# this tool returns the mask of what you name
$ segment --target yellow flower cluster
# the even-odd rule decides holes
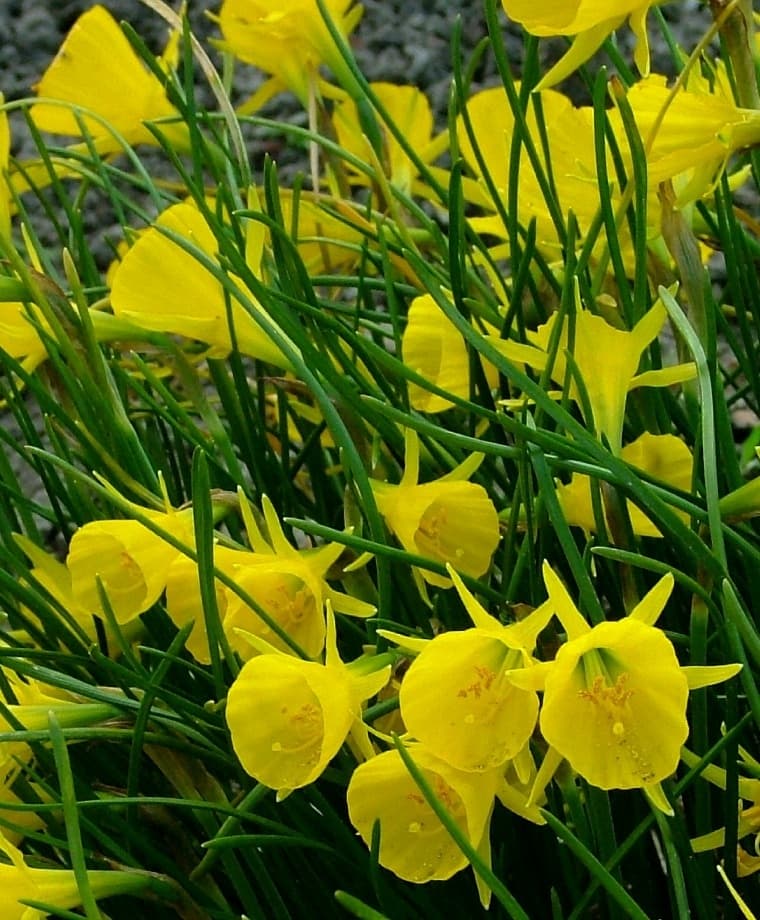
[[[725,225],[740,224],[756,257],[758,224],[727,197],[759,167],[739,158],[760,145],[760,111],[734,92],[742,71],[695,54],[675,82],[650,71],[647,16],[665,0],[501,1],[505,14],[534,37],[565,36],[571,48],[539,81],[455,93],[447,130],[438,133],[430,103],[419,87],[359,80],[347,44],[364,11],[351,0],[224,0],[213,16],[230,81],[233,57],[264,72],[267,82],[236,110],[213,72],[222,117],[201,118],[188,94],[190,51],[180,68],[181,19],[176,17],[164,52],[147,66],[104,5],[93,4],[75,23],[26,110],[35,132],[69,139],[34,162],[14,161],[6,106],[0,107],[0,383],[15,408],[24,385],[46,395],[50,435],[62,456],[48,459],[61,492],[48,508],[23,498],[0,463],[0,552],[9,569],[9,666],[0,666],[3,732],[37,732],[0,742],[1,902],[8,916],[31,920],[113,895],[145,893],[147,875],[130,869],[87,870],[86,892],[58,725],[77,730],[121,720],[107,740],[123,741],[123,721],[135,715],[124,791],[131,823],[143,754],[191,807],[206,842],[228,846],[227,829],[196,807],[203,788],[225,819],[237,808],[248,776],[278,801],[319,782],[380,866],[405,882],[445,881],[472,864],[482,905],[489,906],[493,815],[547,824],[554,790],[642,790],[660,821],[675,812],[667,782],[682,761],[725,791],[737,777],[684,749],[691,732],[705,750],[716,719],[690,732],[689,692],[730,680],[743,664],[681,664],[736,659],[733,633],[757,637],[739,615],[703,624],[725,608],[733,576],[724,542],[750,571],[755,531],[728,531],[759,513],[758,488],[734,471],[720,480],[714,434],[731,423],[708,399],[719,376],[715,328],[736,313],[744,331],[759,317],[740,302],[717,318],[704,316],[705,274]],[[124,229],[111,266],[76,265],[67,246],[59,273],[31,231],[24,201],[48,187],[112,192]],[[259,109],[280,91],[294,94],[308,119],[285,132],[309,150],[310,177],[278,189],[273,167],[256,176],[245,148],[246,131],[271,126]],[[610,83],[610,104],[578,105],[556,87],[627,23],[636,37],[636,75]],[[657,625],[675,588],[671,573],[644,591],[632,569],[675,571],[663,502],[670,508],[670,532],[705,551],[678,583],[688,627],[670,630]],[[62,808],[73,859],[45,870],[16,849],[27,835],[46,832],[59,850],[51,809],[17,811],[30,787],[39,803]],[[188,882],[181,911],[225,915],[223,884],[203,877],[216,856],[211,850]],[[741,749],[739,838],[760,830],[760,766]],[[32,679],[19,647],[67,669],[62,688],[94,686],[93,699]],[[702,853],[736,840],[737,820],[711,823],[702,808],[692,850]],[[150,180],[135,149],[148,144],[174,168],[179,180]],[[56,520],[67,542],[60,557],[35,538],[36,518]],[[751,272],[726,251],[731,296],[748,291]],[[176,745],[183,693],[205,719]],[[37,783],[37,758],[53,744],[51,782]],[[740,845],[738,876],[757,871],[760,859]],[[669,315],[677,327],[676,358],[667,352]],[[580,589],[578,607],[559,573],[571,573]],[[102,673],[118,675],[120,691],[102,687]],[[186,682],[156,700],[177,671]],[[148,187],[150,205],[124,204]],[[747,353],[739,370],[757,377]],[[105,518],[100,499],[119,509]]]

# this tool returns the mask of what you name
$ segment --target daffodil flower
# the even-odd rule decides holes
[[[374,606],[335,589],[328,584],[326,577],[344,550],[343,545],[335,542],[314,548],[298,549],[288,541],[273,505],[267,496],[262,496],[262,506],[268,537],[262,532],[244,494],[239,492],[241,505],[251,550],[239,550],[224,546],[215,547],[214,564],[232,578],[292,640],[310,659],[320,655],[325,641],[324,603],[329,600],[334,610],[342,614],[365,618],[374,615]],[[211,660],[205,628],[196,563],[186,557],[178,557],[168,569],[166,585],[167,613],[178,627],[194,619],[195,624],[187,642],[187,648],[199,662],[208,664]],[[223,629],[231,647],[247,660],[258,652],[241,634],[258,636],[280,651],[291,653],[291,649],[256,612],[231,590],[217,582],[217,599]]]
[[[147,610],[157,601],[164,590],[169,566],[180,553],[170,544],[137,520],[118,519],[92,521],[85,524],[72,537],[66,562],[71,579],[71,588],[78,603],[88,610],[102,616],[103,612],[95,576],[100,578],[117,622],[124,625]],[[194,541],[192,509],[162,512],[140,508],[142,514],[167,533],[190,547]]]
[[[712,191],[732,154],[760,143],[760,112],[738,107],[731,94],[709,84],[706,79],[698,75],[691,78],[686,86],[675,91],[669,88],[664,77],[654,74],[634,85],[627,91],[627,98],[647,153],[648,183],[655,188],[662,182],[680,177],[675,183],[678,206],[697,200]],[[621,117],[616,110],[609,115],[611,125],[624,151],[628,149]]]
[[[737,845],[737,873],[739,877],[746,877],[760,870],[760,780],[740,775],[738,779],[739,798],[750,804],[741,808],[738,819],[737,838],[739,840],[751,835],[755,837],[754,846],[755,853],[748,852],[742,845]],[[724,827],[691,839],[692,849],[696,854],[725,847],[726,829]],[[724,769],[714,764],[708,764],[701,771],[700,776],[720,789],[725,790],[727,785],[727,775]],[[697,755],[684,748],[681,755],[683,761],[690,767],[697,765],[700,759]],[[756,761],[740,748],[742,759],[756,769],[760,766]]]
[[[50,914],[46,910],[28,906],[24,902],[30,901],[49,905],[64,911],[81,906],[82,898],[76,874],[71,869],[37,868],[28,866],[23,855],[6,837],[0,834],[0,849],[10,861],[0,863],[0,902],[5,920],[42,920]],[[97,900],[120,894],[137,894],[151,883],[150,873],[124,870],[88,870],[87,877],[91,892]]]
[[[448,139],[447,132],[433,137],[434,121],[429,101],[423,92],[414,86],[383,83],[371,83],[371,88],[390,118],[422,161],[427,164],[432,163],[447,147]],[[350,97],[343,97],[335,108],[333,120],[338,140],[342,148],[365,163],[370,157],[369,142],[361,122],[356,104]],[[406,195],[410,195],[417,185],[418,171],[395,138],[389,132],[383,131],[383,165],[389,182]],[[357,173],[353,178],[361,184],[367,184],[369,178],[363,173]]]
[[[674,580],[670,573],[662,578],[625,618],[590,626],[579,612],[557,575],[546,562],[542,570],[550,601],[568,636],[553,661],[512,672],[512,681],[523,687],[544,690],[539,727],[551,750],[546,762],[557,764],[562,757],[591,784],[604,790],[641,788],[660,810],[672,812],[659,783],[675,771],[689,731],[686,712],[689,691],[724,681],[739,673],[740,663],[712,667],[680,666],[670,639],[654,626],[672,591]],[[548,778],[539,771],[542,783]]]
[[[444,314],[431,295],[425,294],[413,299],[409,307],[406,326],[402,336],[402,359],[409,368],[447,392],[464,399],[470,398],[471,393],[470,354],[464,339],[459,331]],[[410,404],[417,410],[432,413],[444,411],[452,407],[453,402],[410,381],[408,388]],[[489,387],[494,388],[498,382],[498,374],[491,363],[483,362],[483,367]]]
[[[243,353],[281,367],[288,368],[288,361],[247,310],[233,297],[228,299],[223,285],[200,260],[207,259],[221,272],[218,255],[219,245],[208,223],[197,208],[187,203],[179,203],[163,212],[152,227],[139,236],[114,272],[111,295],[113,313],[143,329],[180,335],[207,343],[213,356],[224,357],[232,350],[232,335],[228,318],[228,303],[238,349]],[[252,220],[248,229],[246,259],[252,271],[259,271],[263,248],[263,236]],[[242,281],[231,276],[232,280],[245,291]],[[198,251],[199,258],[184,246]],[[183,245],[167,234],[179,237]],[[255,304],[255,299],[249,291],[248,296]]]
[[[441,633],[425,644],[404,676],[400,692],[401,715],[410,734],[434,754],[460,770],[484,772],[516,758],[528,742],[536,724],[539,707],[536,692],[516,687],[508,675],[512,670],[533,665],[532,654],[538,634],[553,616],[553,606],[547,602],[519,623],[503,626],[482,607],[455,572],[449,567],[451,578],[475,626],[470,629]]]
[[[291,791],[314,782],[337,753],[350,733],[362,756],[372,756],[373,751],[361,719],[362,704],[386,685],[390,677],[390,664],[386,657],[365,657],[346,665],[341,659],[337,647],[334,616],[328,604],[325,664],[305,660],[281,653],[258,637],[250,636],[250,641],[262,653],[245,664],[230,688],[227,700],[226,715],[234,750],[247,774],[278,792],[278,800],[285,798]]]
[[[468,861],[426,800],[397,750],[389,750],[359,765],[353,774],[347,790],[347,802],[351,822],[367,845],[371,845],[374,824],[380,822],[379,863],[400,878],[416,883],[448,879],[468,865]],[[407,750],[423,776],[456,825],[475,848],[489,852],[488,827],[497,791],[503,781],[503,770],[498,768],[479,774],[459,770],[438,757],[421,744],[409,744]]]
[[[338,77],[345,76],[346,67],[314,0],[282,0],[274,4],[257,0],[224,0],[217,19],[224,39],[218,44],[242,60],[272,75],[278,88],[289,89],[307,106],[309,101],[310,87],[316,80],[320,66],[326,63]],[[353,0],[327,0],[325,5],[333,22],[344,37],[348,36],[357,25],[363,11],[361,5],[353,5]]]
[[[603,43],[607,36],[621,26],[627,19],[637,41],[634,56],[639,71],[645,76],[649,71],[649,45],[646,27],[646,19],[649,8],[665,0],[612,0],[606,3],[595,0],[520,0],[501,0],[508,17],[521,24],[531,34],[542,37],[561,35],[574,36],[571,48],[553,68],[540,81],[539,88],[545,89],[563,80],[590,58]]]
[[[34,564],[29,574],[31,581],[42,586],[90,640],[93,644],[98,641],[99,633],[95,620],[97,611],[83,604],[73,591],[71,573],[67,565],[59,561],[51,554],[43,550],[26,537],[19,534],[14,534],[14,540]],[[106,638],[109,656],[117,657],[120,649],[108,624],[101,621],[101,626]],[[138,620],[122,626],[122,635],[129,641],[135,640],[143,630]],[[39,613],[35,610],[26,610],[26,614],[39,619]]]
[[[685,492],[691,492],[693,471],[693,457],[690,450],[682,440],[670,434],[655,435],[646,432],[622,449],[619,456],[633,467],[666,485]],[[568,524],[580,527],[591,534],[597,532],[593,509],[591,487],[591,478],[583,474],[574,473],[569,483],[557,485],[557,496]],[[661,533],[646,514],[630,500],[625,501],[633,533],[641,536],[662,537]],[[684,521],[689,521],[686,513],[676,510],[676,514]]]
[[[82,108],[81,118],[99,153],[104,154],[119,152],[122,144],[100,121],[88,116],[88,110],[113,127],[130,144],[157,144],[156,138],[145,126],[146,122],[167,118],[179,119],[179,114],[168,100],[163,85],[142,63],[111,13],[99,3],[86,10],[77,20],[36,87],[39,96],[60,101],[58,105],[42,101],[31,106],[30,115],[40,131],[82,137],[82,127],[73,106]],[[157,127],[177,146],[188,147],[187,127],[176,123],[166,123]]]
[[[553,330],[556,323],[562,321],[557,352],[550,372],[553,380],[561,384],[565,381],[568,367],[566,353],[569,349],[586,391],[597,436],[607,438],[613,453],[620,454],[627,392],[641,386],[666,386],[692,379],[696,373],[695,364],[689,363],[637,373],[643,353],[660,332],[667,318],[667,311],[659,299],[630,331],[614,327],[601,317],[577,306],[574,321],[573,347],[569,348],[568,319],[560,320],[557,312],[534,332],[527,332],[528,345],[489,336],[489,342],[510,360],[543,371],[548,363]],[[569,391],[572,398],[579,399],[578,385],[571,379]]]
[[[407,428],[405,435],[405,467],[400,483],[396,485],[374,480],[370,481],[378,508],[388,527],[407,551],[444,564],[449,563],[458,571],[476,578],[486,573],[499,540],[498,516],[495,507],[482,486],[464,481],[475,472],[483,457],[475,453],[449,473],[430,483],[419,484],[419,441],[416,432]],[[450,588],[450,579],[423,569],[422,576],[430,584]]]

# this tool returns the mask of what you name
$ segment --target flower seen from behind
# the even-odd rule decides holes
[[[320,66],[326,64],[338,75],[344,74],[345,66],[319,10],[316,0],[281,0],[277,3],[267,3],[260,0],[224,0],[217,19],[224,39],[220,44],[239,58],[273,76],[281,85],[294,93],[304,105],[308,104],[310,85],[316,80]],[[353,4],[353,0],[327,0],[325,5],[333,22],[345,38],[351,33],[361,17],[363,7]]]
[[[573,36],[572,47],[553,68],[543,76],[539,87],[547,88],[563,80],[590,58],[609,35],[627,20],[636,38],[634,57],[639,71],[645,76],[649,71],[649,44],[646,26],[647,14],[650,8],[663,0],[610,0],[603,2],[592,0],[502,0],[502,5],[509,18],[519,22],[529,33],[543,37],[558,35]]]
[[[224,357],[232,348],[231,318],[238,348],[242,353],[271,363],[279,367],[288,367],[288,361],[251,315],[237,299],[226,295],[224,286],[201,260],[207,260],[221,273],[218,255],[219,244],[207,221],[196,206],[181,202],[162,213],[154,225],[140,236],[114,271],[111,298],[114,314],[143,329],[180,335],[207,343],[215,356]],[[259,269],[261,253],[257,228],[250,227],[250,240],[257,242],[247,252],[249,265],[254,272]],[[230,277],[248,295],[257,310],[261,309],[241,281]]]
[[[78,18],[55,57],[35,88],[38,94],[70,105],[38,102],[31,109],[31,116],[39,130],[80,138],[83,132],[74,105],[100,116],[97,120],[82,113],[81,118],[99,153],[104,154],[118,152],[122,144],[101,122],[106,121],[130,144],[157,144],[155,137],[145,126],[145,122],[170,117],[179,117],[176,109],[172,106],[160,81],[140,60],[116,21],[104,6],[95,4]],[[166,123],[158,127],[176,146],[188,147],[187,131],[183,125]]]

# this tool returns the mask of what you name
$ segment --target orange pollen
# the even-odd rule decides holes
[[[626,686],[630,677],[627,673],[623,673],[616,680],[614,685],[610,686],[606,683],[602,675],[598,675],[594,678],[591,687],[578,691],[581,697],[606,708],[619,709],[623,708],[633,695],[634,691]]]
[[[483,692],[488,692],[496,678],[496,674],[487,666],[476,666],[475,671],[478,679],[468,686],[459,690],[457,696],[461,698],[466,698],[470,694],[479,699]]]

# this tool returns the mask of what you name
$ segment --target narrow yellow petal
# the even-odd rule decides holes
[[[737,675],[743,669],[740,663],[713,666],[685,666],[681,668],[686,678],[690,690],[697,689],[721,683]]]

